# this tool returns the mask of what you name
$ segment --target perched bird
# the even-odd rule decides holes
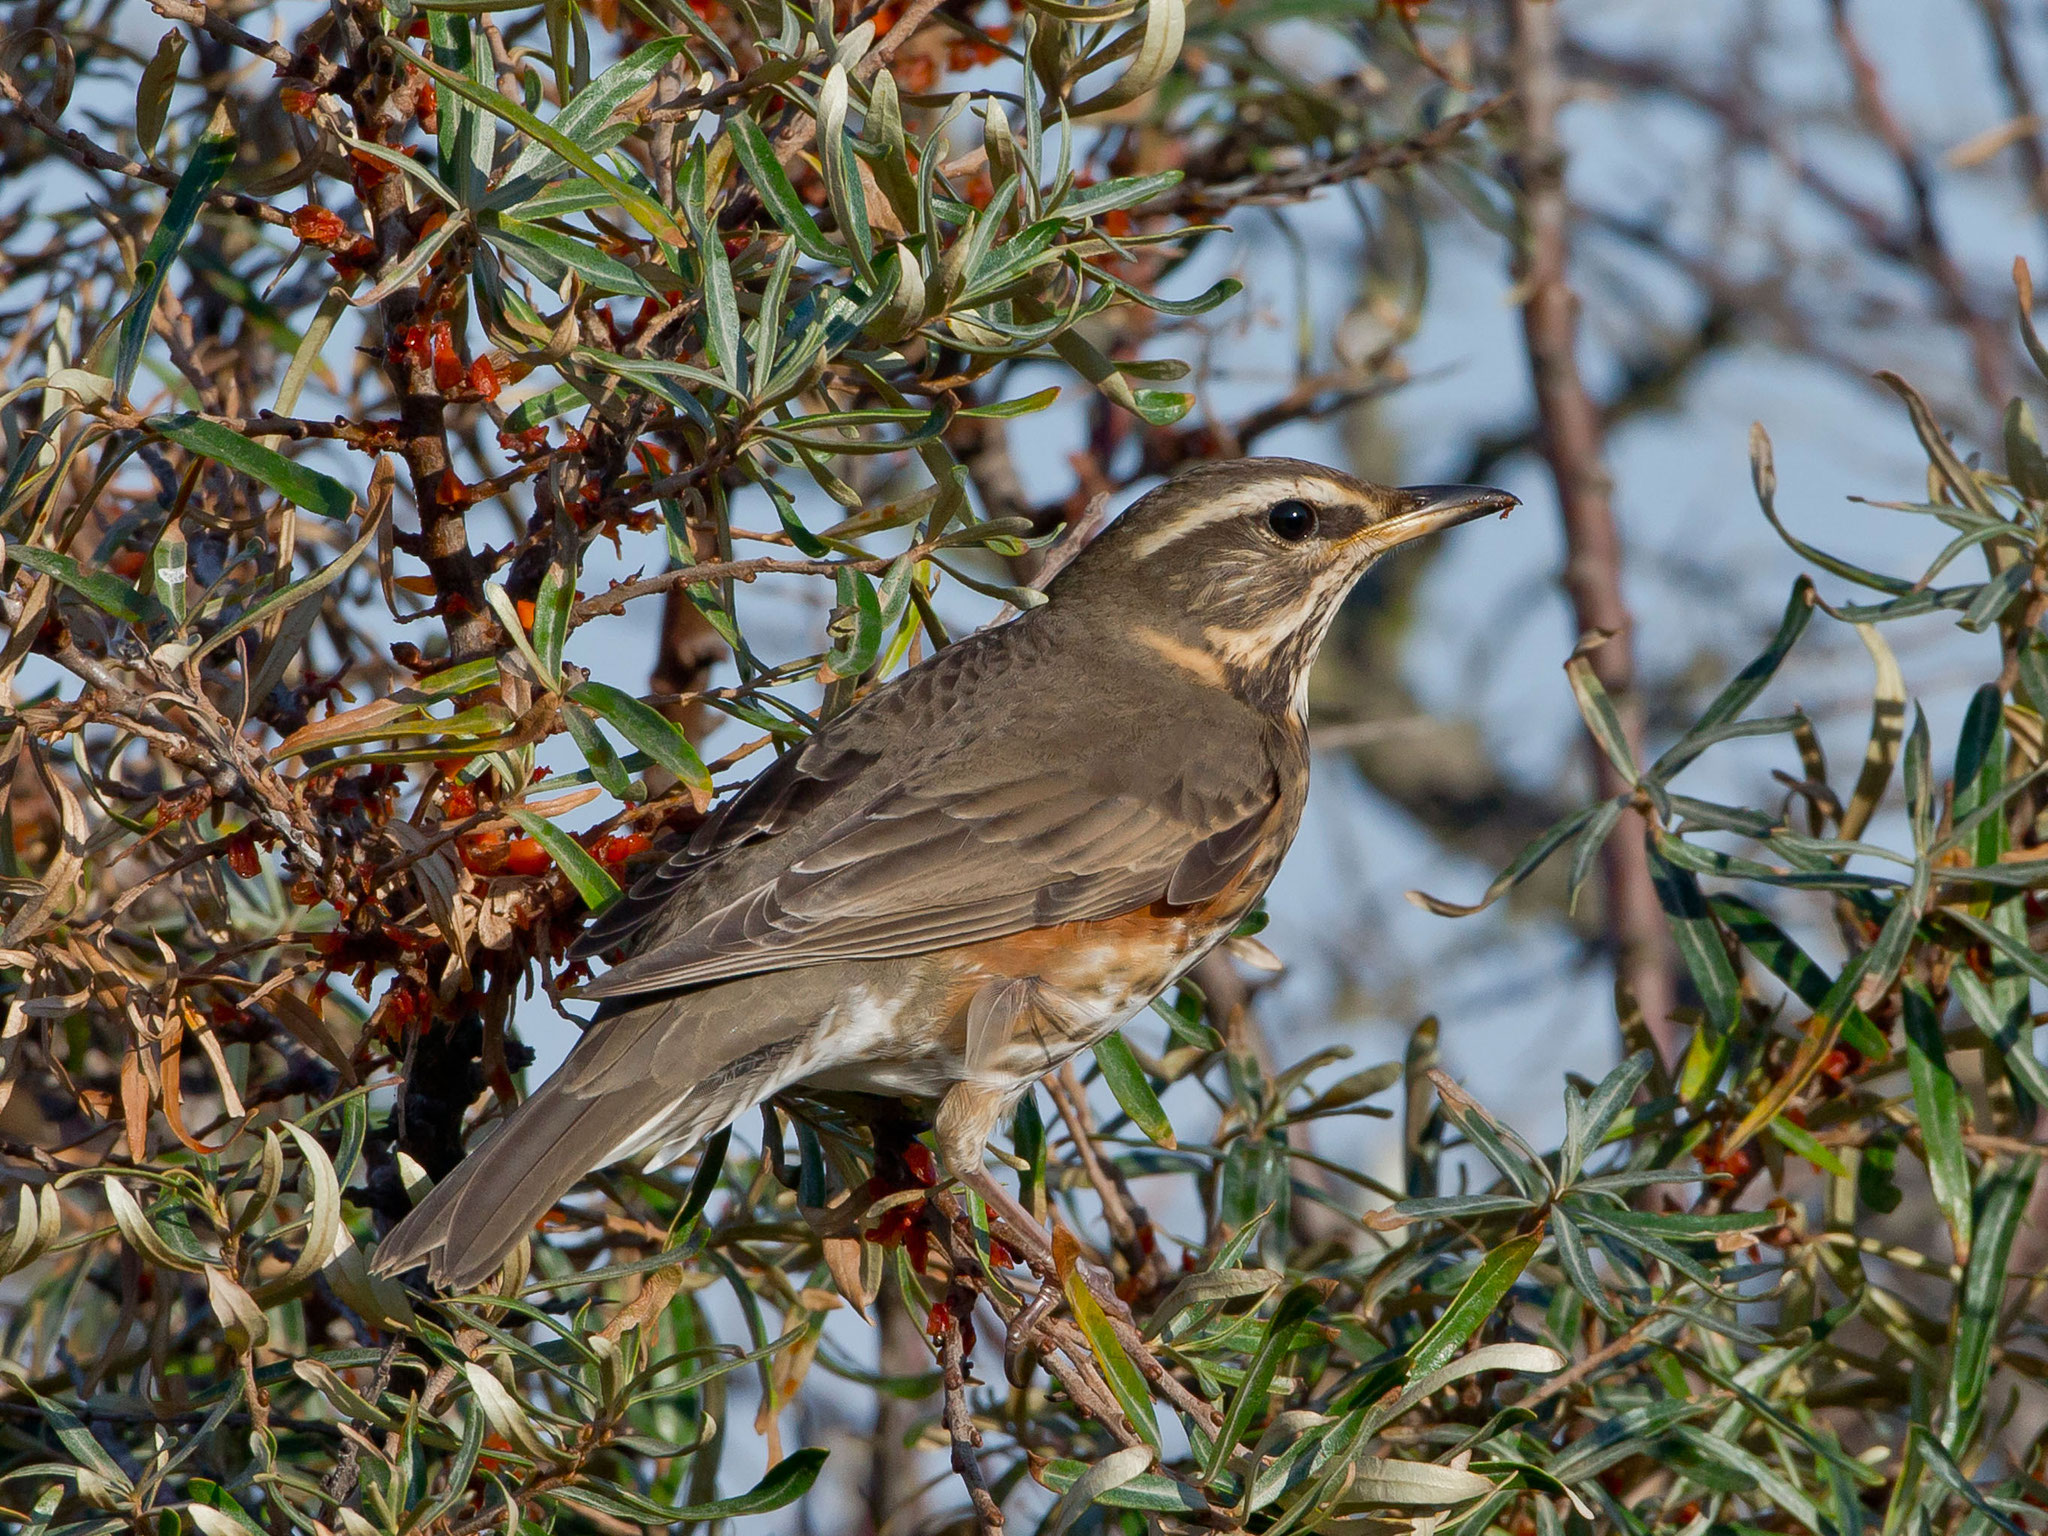
[[[1237,926],[1268,886],[1299,825],[1309,774],[1304,695],[1312,661],[1346,592],[1379,555],[1422,534],[1516,505],[1505,492],[1468,486],[1380,487],[1302,460],[1252,459],[1195,467],[1140,499],[1050,582],[1046,604],[954,644],[863,698],[750,783],[589,927],[580,951],[625,957],[583,991],[603,1004],[565,1063],[382,1240],[374,1268],[390,1274],[424,1263],[433,1283],[467,1289],[487,1278],[538,1219],[590,1170],[645,1153],[674,1156],[786,1088],[851,1091],[936,1102],[936,1142],[948,1172],[981,1192],[1012,1225],[1031,1220],[984,1169],[985,1141],[1033,1082],[1137,1013]]]

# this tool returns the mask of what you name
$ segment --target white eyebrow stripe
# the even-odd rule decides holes
[[[1298,476],[1290,479],[1265,481],[1189,507],[1168,524],[1148,534],[1138,542],[1133,551],[1135,559],[1144,560],[1196,530],[1287,499],[1301,499],[1323,504],[1342,504],[1356,499],[1337,482],[1316,477]]]

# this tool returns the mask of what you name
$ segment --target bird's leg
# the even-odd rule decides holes
[[[941,1158],[948,1173],[983,1199],[993,1222],[999,1220],[1017,1243],[1021,1255],[1045,1285],[1056,1289],[1062,1279],[1047,1229],[984,1166],[986,1143],[1002,1107],[1003,1095],[973,1083],[956,1084],[941,1101],[934,1125]],[[1073,1266],[1107,1312],[1136,1326],[1126,1303],[1116,1294],[1111,1276],[1098,1266],[1077,1257]]]
[[[1035,1334],[1065,1293],[1047,1230],[989,1174],[983,1163],[986,1141],[1001,1111],[1002,1096],[970,1083],[956,1084],[941,1101],[933,1129],[947,1173],[983,1198],[994,1221],[1002,1221],[1041,1284],[1009,1321],[1004,1369],[1013,1382],[1029,1374],[1024,1365]],[[1116,1292],[1109,1272],[1077,1256],[1071,1266],[1101,1307],[1126,1351],[1155,1391],[1213,1432],[1219,1420],[1214,1406],[1195,1396],[1153,1355],[1127,1303]]]
[[[987,1172],[984,1162],[987,1141],[1001,1112],[1004,1094],[980,1084],[965,1081],[954,1086],[942,1097],[934,1123],[935,1138],[946,1172],[982,1198],[993,1218],[1002,1220],[1020,1253],[1042,1279],[1057,1279],[1050,1242],[1044,1227]]]

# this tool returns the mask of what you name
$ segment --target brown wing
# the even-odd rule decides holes
[[[1216,893],[1272,844],[1257,833],[1279,814],[1281,844],[1291,835],[1296,796],[1283,796],[1281,762],[1301,747],[1220,693],[1195,698],[1119,667],[1104,678],[1086,714],[1055,706],[1067,695],[1058,639],[1037,622],[1045,611],[960,642],[871,696],[758,777],[586,932],[580,953],[624,949],[626,958],[583,991],[587,997],[629,997],[831,961],[889,958],[990,939],[1054,923],[1110,917],[1160,899],[1191,905]]]
[[[1062,923],[1110,917],[1163,898],[1188,905],[1217,893],[1258,854],[1280,797],[1271,771],[1242,781],[1239,794],[1190,806],[1188,796],[1108,795],[1073,777],[1054,772],[948,795],[903,784],[845,816],[787,867],[629,957],[584,991],[589,997],[630,996],[828,961],[898,957]]]

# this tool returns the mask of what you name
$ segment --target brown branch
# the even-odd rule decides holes
[[[0,71],[0,93],[17,114],[84,168],[144,181],[168,190],[176,187],[180,178],[175,172],[134,160],[101,147],[82,132],[67,128],[25,96],[4,71]],[[212,192],[206,199],[209,204],[243,217],[283,227],[290,226],[289,213],[242,194]]]
[[[261,38],[239,27],[207,5],[186,0],[151,0],[151,8],[167,19],[179,21],[203,30],[225,44],[263,59],[283,70],[289,70],[293,62],[291,53],[280,44]]]
[[[1138,210],[1147,215],[1167,213],[1204,217],[1246,205],[1297,202],[1324,188],[1376,174],[1406,169],[1449,149],[1473,126],[1510,104],[1513,91],[1504,92],[1444,119],[1439,125],[1399,141],[1368,146],[1342,158],[1305,164],[1288,170],[1241,177],[1232,181],[1213,181],[1199,162],[1188,164],[1184,178],[1172,192]]]
[[[1557,115],[1567,90],[1560,60],[1561,23],[1554,5],[1537,0],[1512,0],[1514,79],[1522,110],[1521,240],[1516,264],[1523,305],[1524,335],[1537,405],[1540,445],[1556,486],[1568,553],[1563,579],[1581,633],[1605,632],[1610,638],[1592,654],[1595,672],[1615,703],[1634,751],[1640,751],[1643,709],[1635,691],[1631,617],[1621,593],[1622,547],[1614,513],[1601,416],[1581,377],[1576,360],[1578,301],[1569,281],[1570,217]],[[1604,916],[1619,979],[1635,997],[1663,1056],[1675,1060],[1680,1038],[1669,1017],[1676,1002],[1670,941],[1651,876],[1642,817],[1632,810],[1624,814],[1602,850]],[[1628,786],[1601,752],[1591,751],[1598,792],[1604,798],[1624,793]]]
[[[2003,402],[2011,391],[2008,358],[2001,327],[1977,309],[1969,295],[1967,280],[1949,250],[1935,211],[1929,170],[1883,95],[1880,77],[1849,18],[1846,0],[1830,0],[1831,26],[1851,76],[1858,109],[1872,131],[1890,151],[1904,183],[1912,210],[1913,247],[1918,264],[1943,297],[1949,319],[1962,329],[1969,341],[1978,388],[1985,400],[1995,406]]]
[[[621,582],[574,606],[572,624],[620,611],[627,602],[640,596],[688,585],[731,579],[746,582],[761,574],[833,575],[842,567],[874,574],[886,569],[891,562],[881,559],[842,561],[820,560],[787,560],[765,557],[757,559],[707,562],[676,568],[658,575]]]
[[[964,1326],[976,1303],[975,1292],[962,1282],[957,1274],[940,1305],[946,1310],[939,1338],[939,1357],[942,1373],[945,1423],[951,1443],[951,1465],[968,1491],[978,1529],[985,1536],[1002,1529],[1006,1521],[985,1480],[976,1452],[983,1441],[966,1397],[967,1373],[965,1358]]]
[[[1142,1294],[1161,1284],[1167,1272],[1158,1251],[1151,1217],[1135,1198],[1118,1168],[1103,1158],[1095,1143],[1096,1130],[1078,1074],[1070,1061],[1043,1081],[1072,1140],[1084,1170],[1099,1199],[1114,1240]]]
[[[402,284],[379,303],[383,368],[398,406],[398,450],[407,465],[420,527],[418,536],[401,544],[429,569],[453,659],[464,660],[489,652],[500,630],[483,597],[484,570],[470,546],[466,516],[470,493],[456,480],[448,438],[445,394],[437,379],[433,345],[407,345],[407,340],[432,326],[440,296],[450,282],[460,283],[461,272],[435,269],[424,288]],[[374,11],[337,12],[337,29],[349,32],[348,55],[357,81],[351,102],[360,137],[396,149],[417,114],[425,80],[396,57],[403,51],[377,29]],[[363,195],[381,270],[390,271],[411,253],[418,241],[404,176],[390,173],[365,188]]]
[[[2012,34],[2012,19],[2006,0],[1975,0],[1987,30],[2000,80],[2015,121],[2025,128],[2011,140],[2024,168],[2029,199],[2044,218],[2048,218],[2048,139],[2044,139],[2043,125]]]

